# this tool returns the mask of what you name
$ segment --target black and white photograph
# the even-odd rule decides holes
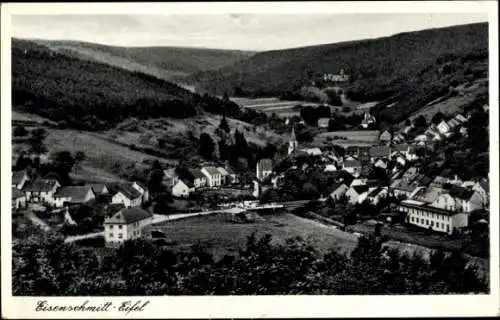
[[[108,4],[108,10],[81,10],[71,4],[37,11],[34,4],[2,6],[2,27],[8,24],[8,34],[2,33],[2,289],[13,299],[31,298],[24,309],[9,310],[10,317],[58,316],[57,312],[110,312],[118,316],[145,317],[148,307],[160,310],[169,297],[192,297],[305,296],[309,297],[410,296],[486,297],[491,305],[480,307],[498,312],[498,279],[498,104],[498,33],[493,40],[491,28],[498,28],[494,2],[483,1],[475,11],[458,12],[451,1],[433,11],[372,12],[353,2],[360,12],[343,10],[339,3],[322,2],[324,10],[280,11],[286,3],[269,6],[269,11],[238,9],[237,3],[220,3],[212,13],[207,4],[196,12],[159,10],[120,10],[121,3]],[[364,308],[349,299],[353,314]],[[296,2],[290,8],[307,7],[307,3]],[[111,303],[103,297],[119,297]],[[444,306],[438,312],[453,312]]]

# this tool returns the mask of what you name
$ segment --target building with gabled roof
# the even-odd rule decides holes
[[[12,204],[12,210],[13,210],[25,207],[26,205],[26,195],[18,189],[14,187],[12,187],[12,192],[11,196]]]
[[[392,139],[392,135],[387,129],[380,134],[379,139],[380,141],[386,143],[390,143]]]
[[[261,181],[268,177],[272,172],[273,170],[273,163],[271,159],[265,158],[260,160],[259,160],[256,167],[256,174],[257,180]]]
[[[12,187],[17,189],[20,190],[28,183],[30,179],[27,170],[20,170],[18,171],[13,171],[12,174]]]
[[[487,180],[485,179],[481,179],[481,180],[475,183],[472,188],[475,191],[479,194],[485,206],[489,204],[489,184]]]
[[[349,188],[345,194],[349,200],[350,203],[361,203],[365,200],[367,195],[369,191],[369,187],[366,185],[354,185]]]
[[[190,180],[189,179],[179,178],[175,184],[172,188],[172,195],[176,197],[188,197],[190,193],[195,191],[195,187],[194,183]]]
[[[92,183],[91,186],[96,196],[109,194],[109,190],[106,184],[102,183]]]
[[[86,203],[95,199],[96,197],[95,193],[90,185],[86,185],[84,186],[64,186],[59,189],[54,196],[54,205],[60,208],[67,204],[81,204]]]
[[[123,209],[114,214],[110,217],[106,217],[104,223],[104,233],[105,243],[107,247],[116,247],[121,245],[124,241],[142,238],[150,238],[150,233],[149,226],[153,220],[153,215],[149,212],[140,208],[133,207]]]
[[[222,175],[220,171],[214,166],[204,166],[201,168],[201,172],[207,177],[208,186],[211,187],[216,187],[221,186],[222,182]]]
[[[346,193],[349,188],[349,187],[346,183],[342,182],[337,182],[331,186],[327,187],[326,190],[325,194],[327,194],[330,198],[334,200],[338,200]]]
[[[390,148],[387,146],[374,146],[369,149],[369,154],[372,161],[377,158],[389,158],[390,156]]]
[[[140,192],[128,184],[122,184],[117,187],[117,191],[112,197],[111,204],[117,204],[121,203],[126,207],[133,207],[140,206],[142,202],[142,196]]]
[[[58,189],[62,186],[57,180],[53,179],[49,179],[37,178],[29,185],[25,188],[25,192],[27,201],[38,202],[45,202],[52,205],[54,201],[54,195]]]

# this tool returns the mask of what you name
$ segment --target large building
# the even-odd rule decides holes
[[[134,208],[126,208],[121,210],[110,217],[104,219],[104,227],[105,243],[107,247],[115,247],[121,245],[124,241],[134,239],[151,237],[148,228],[152,221],[153,215],[149,212],[142,209],[133,207]]]

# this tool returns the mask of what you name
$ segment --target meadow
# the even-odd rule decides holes
[[[286,213],[279,213],[271,215],[260,215],[261,218],[252,223],[238,223],[230,222],[227,215],[221,214],[167,222],[154,226],[165,233],[167,242],[172,244],[175,249],[186,250],[192,246],[198,244],[205,247],[207,251],[219,257],[237,252],[239,248],[243,248],[246,243],[248,236],[255,232],[258,237],[268,234],[272,234],[274,243],[282,243],[287,239],[299,236],[308,241],[322,253],[334,248],[343,252],[349,252],[357,245],[357,236],[317,222]]]
[[[334,144],[346,146],[352,145],[363,146],[370,146],[378,143],[379,139],[380,131],[376,130],[361,130],[357,131],[340,131],[326,132],[316,135],[312,144],[317,146],[321,146]]]

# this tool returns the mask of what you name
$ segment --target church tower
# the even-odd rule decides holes
[[[296,151],[297,151],[298,146],[298,142],[296,139],[296,137],[295,132],[293,127],[292,126],[292,130],[290,139],[288,149],[288,156]]]

